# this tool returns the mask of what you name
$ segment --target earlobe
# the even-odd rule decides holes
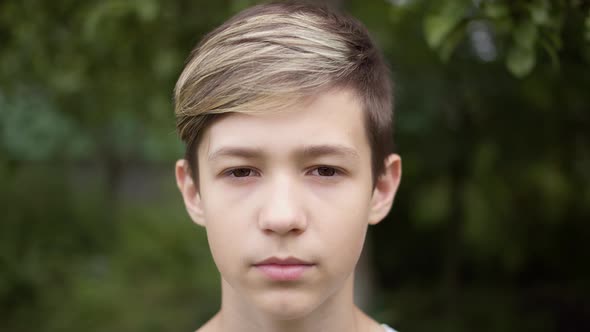
[[[401,178],[401,159],[399,155],[395,154],[391,154],[384,159],[385,166],[383,174],[377,178],[371,201],[371,208],[369,218],[369,224],[373,225],[378,223],[387,216],[392,206]]]
[[[205,226],[205,222],[201,205],[201,200],[199,192],[192,178],[187,161],[183,159],[176,161],[175,170],[176,180],[177,186],[183,198],[184,204],[191,219],[198,225]]]

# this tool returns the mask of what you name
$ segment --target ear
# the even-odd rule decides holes
[[[176,162],[175,168],[176,182],[179,190],[182,195],[186,209],[191,219],[198,225],[205,226],[205,222],[202,209],[200,194],[191,176],[188,164],[186,160],[182,159]]]
[[[376,179],[375,187],[372,195],[369,219],[369,224],[373,225],[379,223],[389,212],[392,206],[401,178],[401,159],[399,155],[395,154],[391,154],[384,159],[385,166],[383,174]]]

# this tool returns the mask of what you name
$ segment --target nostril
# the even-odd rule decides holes
[[[285,235],[289,234],[298,236],[304,232],[304,230],[299,228],[294,228],[284,231],[278,231],[275,229],[263,229],[263,232],[267,235],[278,234]]]
[[[258,224],[260,229],[265,231],[266,233],[289,234],[299,234],[305,231],[307,223],[304,216],[299,213],[293,213],[296,211],[290,211],[286,214],[284,210],[282,214],[264,214],[260,215],[259,223]]]

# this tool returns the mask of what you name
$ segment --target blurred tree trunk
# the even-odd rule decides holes
[[[446,231],[444,260],[442,278],[442,291],[447,317],[451,319],[458,315],[458,297],[460,290],[460,272],[463,246],[462,241],[462,235],[465,206],[463,195],[468,174],[469,166],[467,157],[472,155],[472,143],[474,139],[466,103],[463,96],[459,95],[454,97],[450,105],[454,105],[453,109],[448,110],[447,126],[455,146],[449,163],[450,189],[450,215]]]

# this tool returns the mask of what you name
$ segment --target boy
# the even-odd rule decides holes
[[[289,3],[275,3],[257,6],[243,11],[206,36],[192,53],[175,87],[175,109],[179,134],[187,146],[185,158],[176,163],[176,181],[191,219],[205,228],[213,258],[221,276],[222,301],[220,311],[197,331],[206,332],[268,332],[323,331],[327,332],[392,331],[388,326],[378,324],[353,304],[353,272],[363,246],[367,227],[381,221],[390,210],[401,176],[401,157],[391,153],[392,127],[391,90],[387,67],[364,27],[356,20],[323,7]]]

